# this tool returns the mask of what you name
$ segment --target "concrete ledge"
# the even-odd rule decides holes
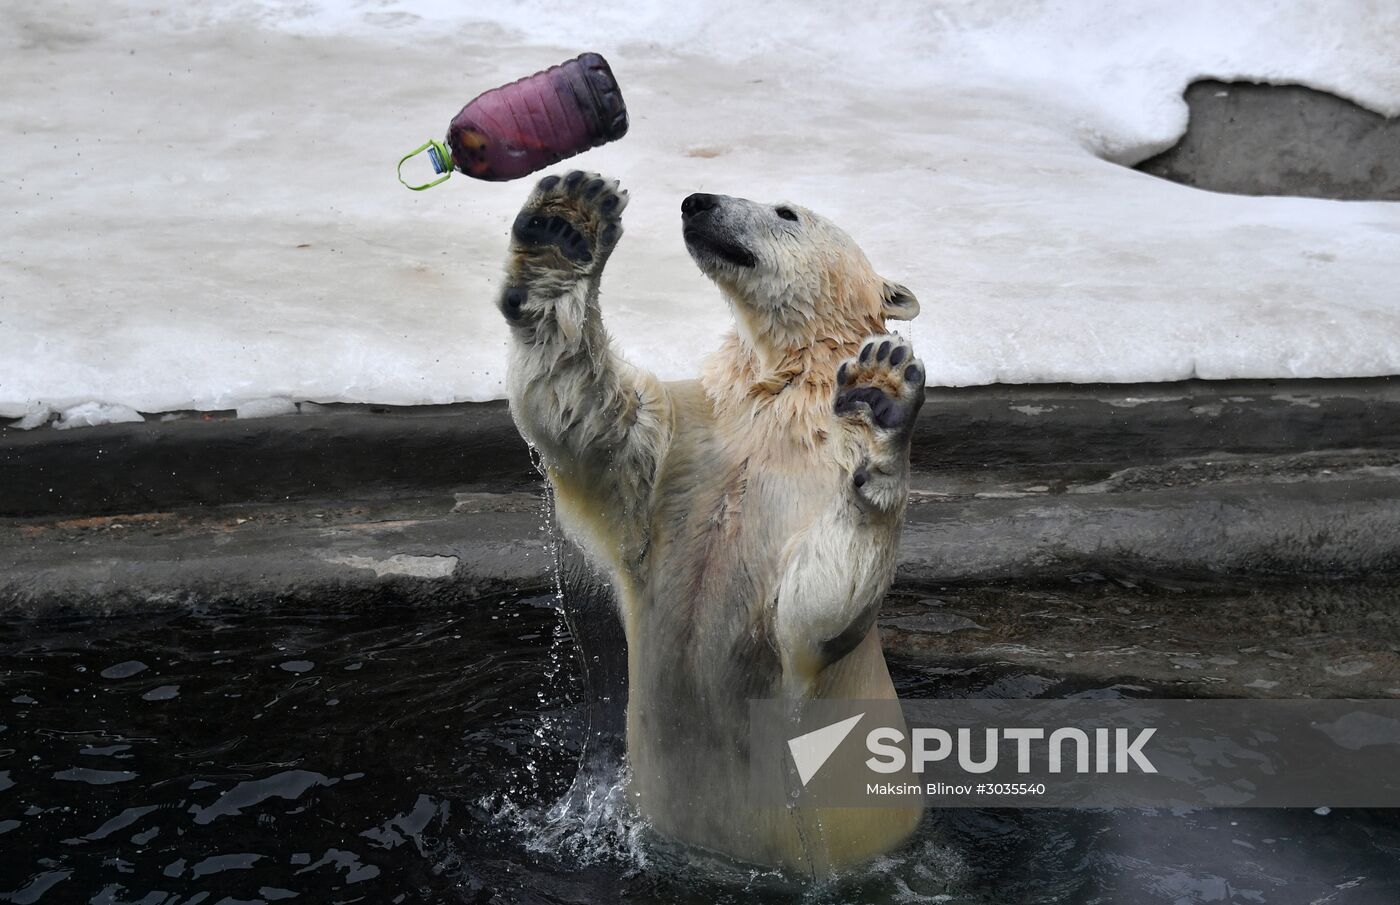
[[[1146,387],[1000,387],[932,391],[917,429],[912,496],[894,593],[883,617],[890,654],[948,665],[991,661],[1101,687],[1123,677],[1198,695],[1400,695],[1400,459],[1400,394],[1390,380],[1352,381],[1189,383]],[[146,423],[70,432],[0,430],[0,484],[8,517],[0,517],[0,609],[13,613],[104,612],[164,606],[275,606],[289,601],[466,605],[484,595],[552,588],[556,565],[546,497],[503,405],[384,412],[360,408],[252,421]]]
[[[180,604],[240,604],[391,593],[401,599],[440,603],[550,585],[554,563],[541,496],[509,493],[316,504],[303,507],[248,505],[71,519],[32,519],[0,525],[0,557],[7,565],[0,579],[0,605],[34,613],[70,608],[88,612]]]
[[[314,414],[238,420],[229,413],[193,413],[181,420],[109,425],[61,431],[46,427],[30,431],[0,428],[0,486],[11,489],[0,496],[0,516],[75,514],[91,515],[204,505],[368,495],[482,485],[500,490],[530,487],[539,479],[503,401],[477,404],[392,409],[334,405]]]
[[[932,391],[916,431],[912,502],[901,554],[901,578],[909,582],[1035,580],[1046,574],[1118,569],[1167,574],[1358,575],[1400,571],[1400,391],[1390,380],[1189,383],[1140,387],[997,387]],[[548,571],[541,483],[502,403],[400,411],[353,410],[250,421],[145,423],[72,431],[0,432],[0,505],[9,517],[0,521],[0,602],[28,606],[63,600],[157,599],[182,592],[238,597],[309,593],[308,588],[410,577],[393,572],[392,557],[451,557],[455,566],[430,578],[482,586],[539,584]]]
[[[1029,495],[1011,499],[993,497],[919,502],[911,506],[901,547],[900,579],[924,583],[1006,581],[1087,571],[1128,572],[1178,576],[1374,575],[1400,572],[1400,481],[1395,478],[1344,478],[1333,481],[1210,485],[1105,494]]]
[[[241,505],[107,517],[11,520],[0,524],[0,606],[32,611],[64,606],[104,609],[187,601],[238,602],[279,598],[313,599],[319,594],[394,585],[426,600],[549,586],[554,566],[544,497],[516,492],[308,505]],[[1037,584],[1087,572],[1168,576],[1175,580],[1207,578],[1350,577],[1400,574],[1400,481],[1342,479],[1335,482],[1203,487],[1115,494],[915,499],[900,548],[898,580],[908,586],[990,583]]]
[[[468,488],[500,491],[533,488],[538,478],[503,402],[399,409],[336,405],[314,414],[237,421],[226,413],[70,430],[0,428],[0,517],[107,514],[189,506],[439,491]],[[1173,384],[1002,386],[931,390],[917,427],[913,455],[915,470],[932,475],[1026,472],[1051,480],[1095,481],[1126,467],[1215,453],[1262,455],[1349,448],[1400,449],[1400,384],[1387,378],[1355,380],[1182,382]]]
[[[1400,593],[1395,584],[1393,548],[1369,543],[1361,534],[1379,528],[1387,538],[1398,523],[1394,487],[1353,520],[1346,507],[1372,490],[1342,480],[1321,495],[1309,484],[1282,485],[1278,499],[1259,487],[1235,488],[1221,501],[1208,488],[1109,495],[923,500],[912,505],[895,588],[882,616],[889,655],[954,669],[988,663],[1007,664],[1049,682],[1083,682],[1087,688],[1142,681],[1181,694],[1248,696],[1388,696],[1400,693]],[[450,496],[312,505],[247,504],[120,516],[0,521],[0,608],[13,614],[102,613],[169,607],[328,605],[376,607],[391,601],[427,606],[469,606],[485,595],[552,590],[556,563],[545,498],[531,493],[462,493]],[[1340,533],[1311,540],[1317,526],[1340,526]],[[1380,549],[1379,573],[1361,559]]]
[[[1058,694],[1122,684],[1162,689],[1167,695],[1249,697],[1400,697],[1400,595],[1390,581],[1289,580],[1240,582],[1218,578],[1208,583],[1170,582],[1120,574],[1081,573],[1071,579],[1030,588],[1008,585],[952,586],[929,589],[895,589],[882,610],[882,633],[887,656],[954,671],[986,664],[1012,664],[1024,673],[1017,686],[990,690],[994,696],[1035,696],[1059,686]]]

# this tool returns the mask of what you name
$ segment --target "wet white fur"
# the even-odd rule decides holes
[[[752,268],[737,267],[692,248],[698,264],[721,288],[735,316],[736,328],[709,360],[701,380],[665,383],[622,360],[610,347],[598,307],[599,279],[610,245],[584,266],[514,245],[506,284],[527,289],[526,322],[512,329],[508,390],[512,413],[548,468],[564,530],[610,578],[618,594],[629,647],[628,750],[636,805],[658,830],[684,841],[748,861],[822,874],[897,846],[918,822],[918,809],[762,810],[748,804],[747,698],[786,697],[797,707],[812,698],[894,698],[874,621],[892,574],[908,484],[908,435],[876,430],[867,418],[834,416],[835,370],[891,317],[911,318],[918,308],[909,290],[880,278],[844,231],[796,205],[799,223],[779,218],[773,206],[726,198],[710,228],[749,249],[757,260]],[[557,189],[534,195],[526,206],[560,203]],[[830,641],[844,635],[854,640],[833,660]],[[858,467],[869,475],[862,487],[852,481]]]

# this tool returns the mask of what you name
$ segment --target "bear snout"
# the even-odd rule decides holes
[[[681,206],[682,216],[682,236],[698,265],[707,273],[709,265],[724,264],[744,268],[756,267],[757,259],[753,251],[744,245],[734,227],[736,205],[744,204],[743,200],[705,193],[695,193],[686,197]]]
[[[697,215],[718,208],[720,200],[719,196],[707,193],[693,193],[683,200],[681,206],[682,219],[687,219]]]

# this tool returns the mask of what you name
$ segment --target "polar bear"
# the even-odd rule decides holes
[[[555,492],[561,528],[610,579],[619,602],[628,651],[627,751],[633,803],[656,830],[669,837],[751,863],[822,875],[900,845],[919,822],[921,809],[761,809],[749,805],[748,699],[895,699],[875,620],[894,571],[896,544],[907,500],[910,435],[924,396],[925,369],[904,339],[886,333],[886,320],[913,318],[919,303],[908,289],[879,276],[847,233],[804,207],[693,193],[681,205],[683,238],[696,265],[724,292],[736,324],[697,379],[665,383],[622,360],[610,347],[599,308],[599,278],[620,237],[627,193],[612,179],[577,171],[541,178],[516,219],[499,306],[511,330],[507,389],[513,418],[541,458]]]

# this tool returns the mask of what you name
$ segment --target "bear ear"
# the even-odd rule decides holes
[[[911,320],[920,313],[920,305],[917,299],[909,289],[901,284],[885,279],[883,286],[883,314],[886,319],[903,320]]]

